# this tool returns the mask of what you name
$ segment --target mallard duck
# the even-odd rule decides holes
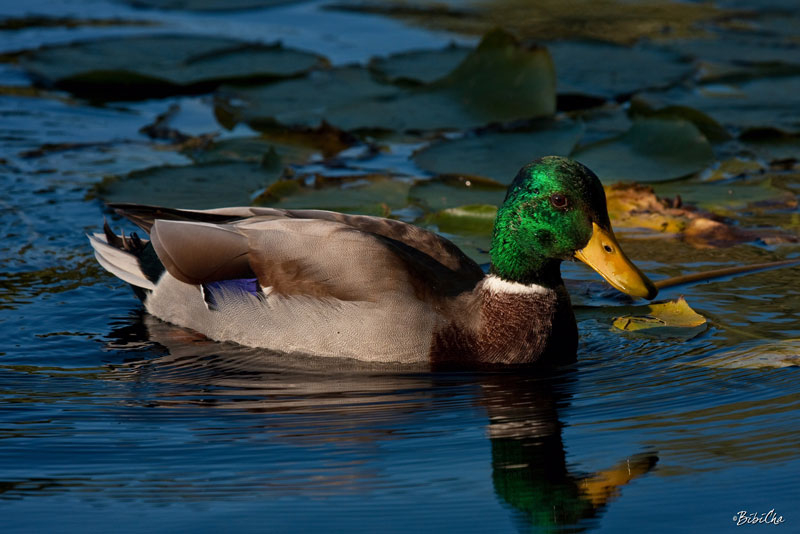
[[[489,274],[450,241],[428,230],[398,220],[317,210],[289,210],[255,207],[237,207],[195,211],[129,204],[110,204],[112,208],[150,234],[150,240],[115,235],[106,224],[103,232],[89,237],[99,264],[135,288],[148,312],[165,321],[194,330],[212,339],[283,352],[381,362],[424,362],[462,366],[566,363],[575,359],[578,336],[576,323],[560,272],[561,261],[576,258],[588,264],[617,289],[634,296],[652,299],[658,293],[652,282],[628,260],[613,235],[603,189],[595,173],[576,161],[554,156],[539,159],[523,167],[512,181],[494,224]]]

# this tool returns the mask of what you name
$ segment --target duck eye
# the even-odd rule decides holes
[[[555,193],[550,196],[550,202],[554,208],[562,210],[567,208],[568,204],[568,200],[566,196],[560,193]]]

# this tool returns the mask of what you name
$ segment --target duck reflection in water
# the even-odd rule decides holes
[[[244,409],[253,413],[284,414],[261,427],[248,425],[276,439],[289,440],[296,444],[319,443],[320,439],[354,440],[350,445],[362,447],[396,437],[387,427],[418,430],[423,417],[453,406],[447,398],[455,385],[460,395],[467,386],[474,400],[488,415],[487,429],[491,448],[492,485],[500,501],[513,509],[514,519],[521,531],[587,531],[597,524],[606,506],[620,495],[620,489],[634,479],[649,472],[657,462],[656,454],[644,453],[620,459],[609,468],[590,474],[575,472],[566,461],[559,410],[568,405],[577,380],[574,368],[551,373],[547,376],[521,373],[432,373],[425,369],[366,367],[363,362],[338,361],[333,365],[329,359],[290,357],[215,341],[144,314],[111,333],[111,348],[143,348],[163,354],[155,358],[122,366],[114,372],[120,378],[140,384],[145,381],[154,385],[140,401],[148,405],[190,408],[191,403],[219,409]],[[343,492],[365,491],[357,482],[381,476],[355,461],[339,487]],[[297,429],[297,414],[321,415],[309,430],[307,418],[302,420],[306,431]],[[382,421],[376,429],[364,421]],[[138,387],[131,390],[140,396],[143,390]]]

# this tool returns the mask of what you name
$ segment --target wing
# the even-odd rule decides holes
[[[402,267],[417,293],[452,295],[469,290],[485,275],[479,266],[450,241],[430,231],[399,221],[377,217],[344,214],[320,210],[286,210],[256,207],[239,207],[192,211],[128,204],[110,204],[112,208],[152,234],[157,225],[153,243],[166,268],[179,279],[192,284],[231,278],[257,277],[262,285],[285,293],[330,294],[332,286],[340,287],[335,293],[341,296],[357,294],[358,280],[376,278],[368,291],[380,289],[380,276]],[[391,257],[389,264],[383,262],[381,270],[376,270],[373,262]],[[356,276],[353,288],[346,282],[351,272]],[[350,254],[343,264],[341,254]]]
[[[397,292],[412,293],[418,300],[428,300],[472,290],[483,275],[478,267],[478,273],[451,268],[421,250],[389,237],[364,231],[344,223],[324,219],[254,216],[234,223],[224,224],[156,219],[151,228],[151,241],[156,252],[167,270],[176,278],[187,283],[198,284],[230,279],[255,277],[261,286],[277,294],[336,298],[340,300],[374,301],[389,297]]]

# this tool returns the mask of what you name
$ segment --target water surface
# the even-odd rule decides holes
[[[145,315],[127,285],[107,274],[95,262],[83,234],[98,230],[106,211],[86,193],[105,176],[163,164],[186,164],[186,157],[151,143],[137,131],[173,102],[181,104],[180,129],[192,133],[218,130],[208,95],[96,106],[60,92],[28,97],[5,90],[0,98],[0,309],[0,502],[3,532],[286,532],[307,531],[614,532],[718,532],[737,529],[732,517],[741,510],[764,513],[772,509],[784,517],[783,531],[798,531],[800,378],[796,357],[800,295],[797,270],[771,271],[666,291],[664,297],[683,296],[710,321],[707,329],[691,338],[654,338],[614,332],[609,325],[621,300],[576,309],[582,337],[577,364],[548,376],[504,373],[434,373],[417,368],[369,367],[351,362],[280,356],[208,340]],[[257,37],[268,31],[292,45],[323,52],[335,63],[364,61],[372,55],[447,43],[451,37],[374,16],[319,11],[314,1],[264,11],[222,14],[140,11],[110,2],[76,3],[44,1],[2,6],[1,16],[26,12],[158,19],[166,29]],[[633,255],[656,278],[704,268],[797,255],[791,247],[742,246],[726,251],[698,250],[690,258],[668,261],[663,243],[630,242]],[[9,51],[134,29],[85,28],[4,31],[3,50]],[[411,143],[364,165],[407,172]],[[782,367],[777,357],[767,358],[768,365],[737,365],[741,354],[776,353],[776,343],[790,353]],[[0,86],[27,88],[31,81],[8,64],[0,72]],[[567,277],[589,279],[594,275],[568,264]],[[30,155],[47,144],[84,143]],[[252,133],[241,127],[220,135],[233,137]]]

